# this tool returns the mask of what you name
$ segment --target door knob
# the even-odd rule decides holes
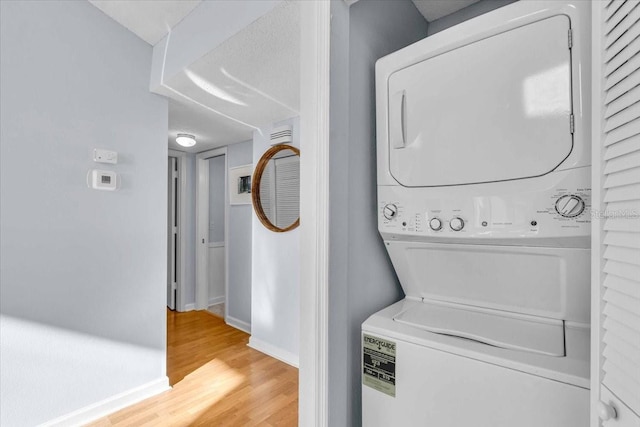
[[[600,419],[606,421],[608,420],[617,418],[617,413],[614,407],[608,404],[601,401],[598,404],[598,412]]]

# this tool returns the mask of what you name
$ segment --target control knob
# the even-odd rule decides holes
[[[450,228],[455,231],[459,231],[463,229],[464,227],[464,221],[462,218],[458,217],[453,217],[449,222]]]
[[[442,222],[439,218],[435,217],[429,221],[429,225],[432,230],[437,231],[441,229],[442,227]]]
[[[580,197],[576,195],[563,195],[556,201],[555,208],[558,214],[564,217],[569,218],[573,218],[579,216],[583,212],[585,208],[585,204],[584,200]]]
[[[396,217],[398,209],[396,205],[394,204],[386,204],[383,209],[383,216],[388,220],[390,220]]]

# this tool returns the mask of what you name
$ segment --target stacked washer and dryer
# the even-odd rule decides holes
[[[589,425],[590,261],[590,5],[587,1],[519,1],[436,34],[379,60],[376,65],[379,230],[407,298],[372,315],[362,326],[362,390],[364,426],[512,427],[583,427]]]

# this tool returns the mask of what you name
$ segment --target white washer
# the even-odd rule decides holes
[[[589,409],[590,129],[588,118],[590,102],[590,4],[582,1],[520,1],[438,33],[379,60],[376,65],[379,230],[407,298],[371,316],[362,326],[363,352],[363,424],[367,426],[582,427],[588,424]]]

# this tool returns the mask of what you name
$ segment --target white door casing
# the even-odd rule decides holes
[[[299,375],[299,416],[298,425],[306,427],[323,427],[328,425],[328,317],[329,185],[329,104],[330,38],[330,1],[326,0],[300,1],[301,13],[300,132],[300,253],[300,283],[304,284],[300,289],[300,331],[305,331],[300,334]]]

